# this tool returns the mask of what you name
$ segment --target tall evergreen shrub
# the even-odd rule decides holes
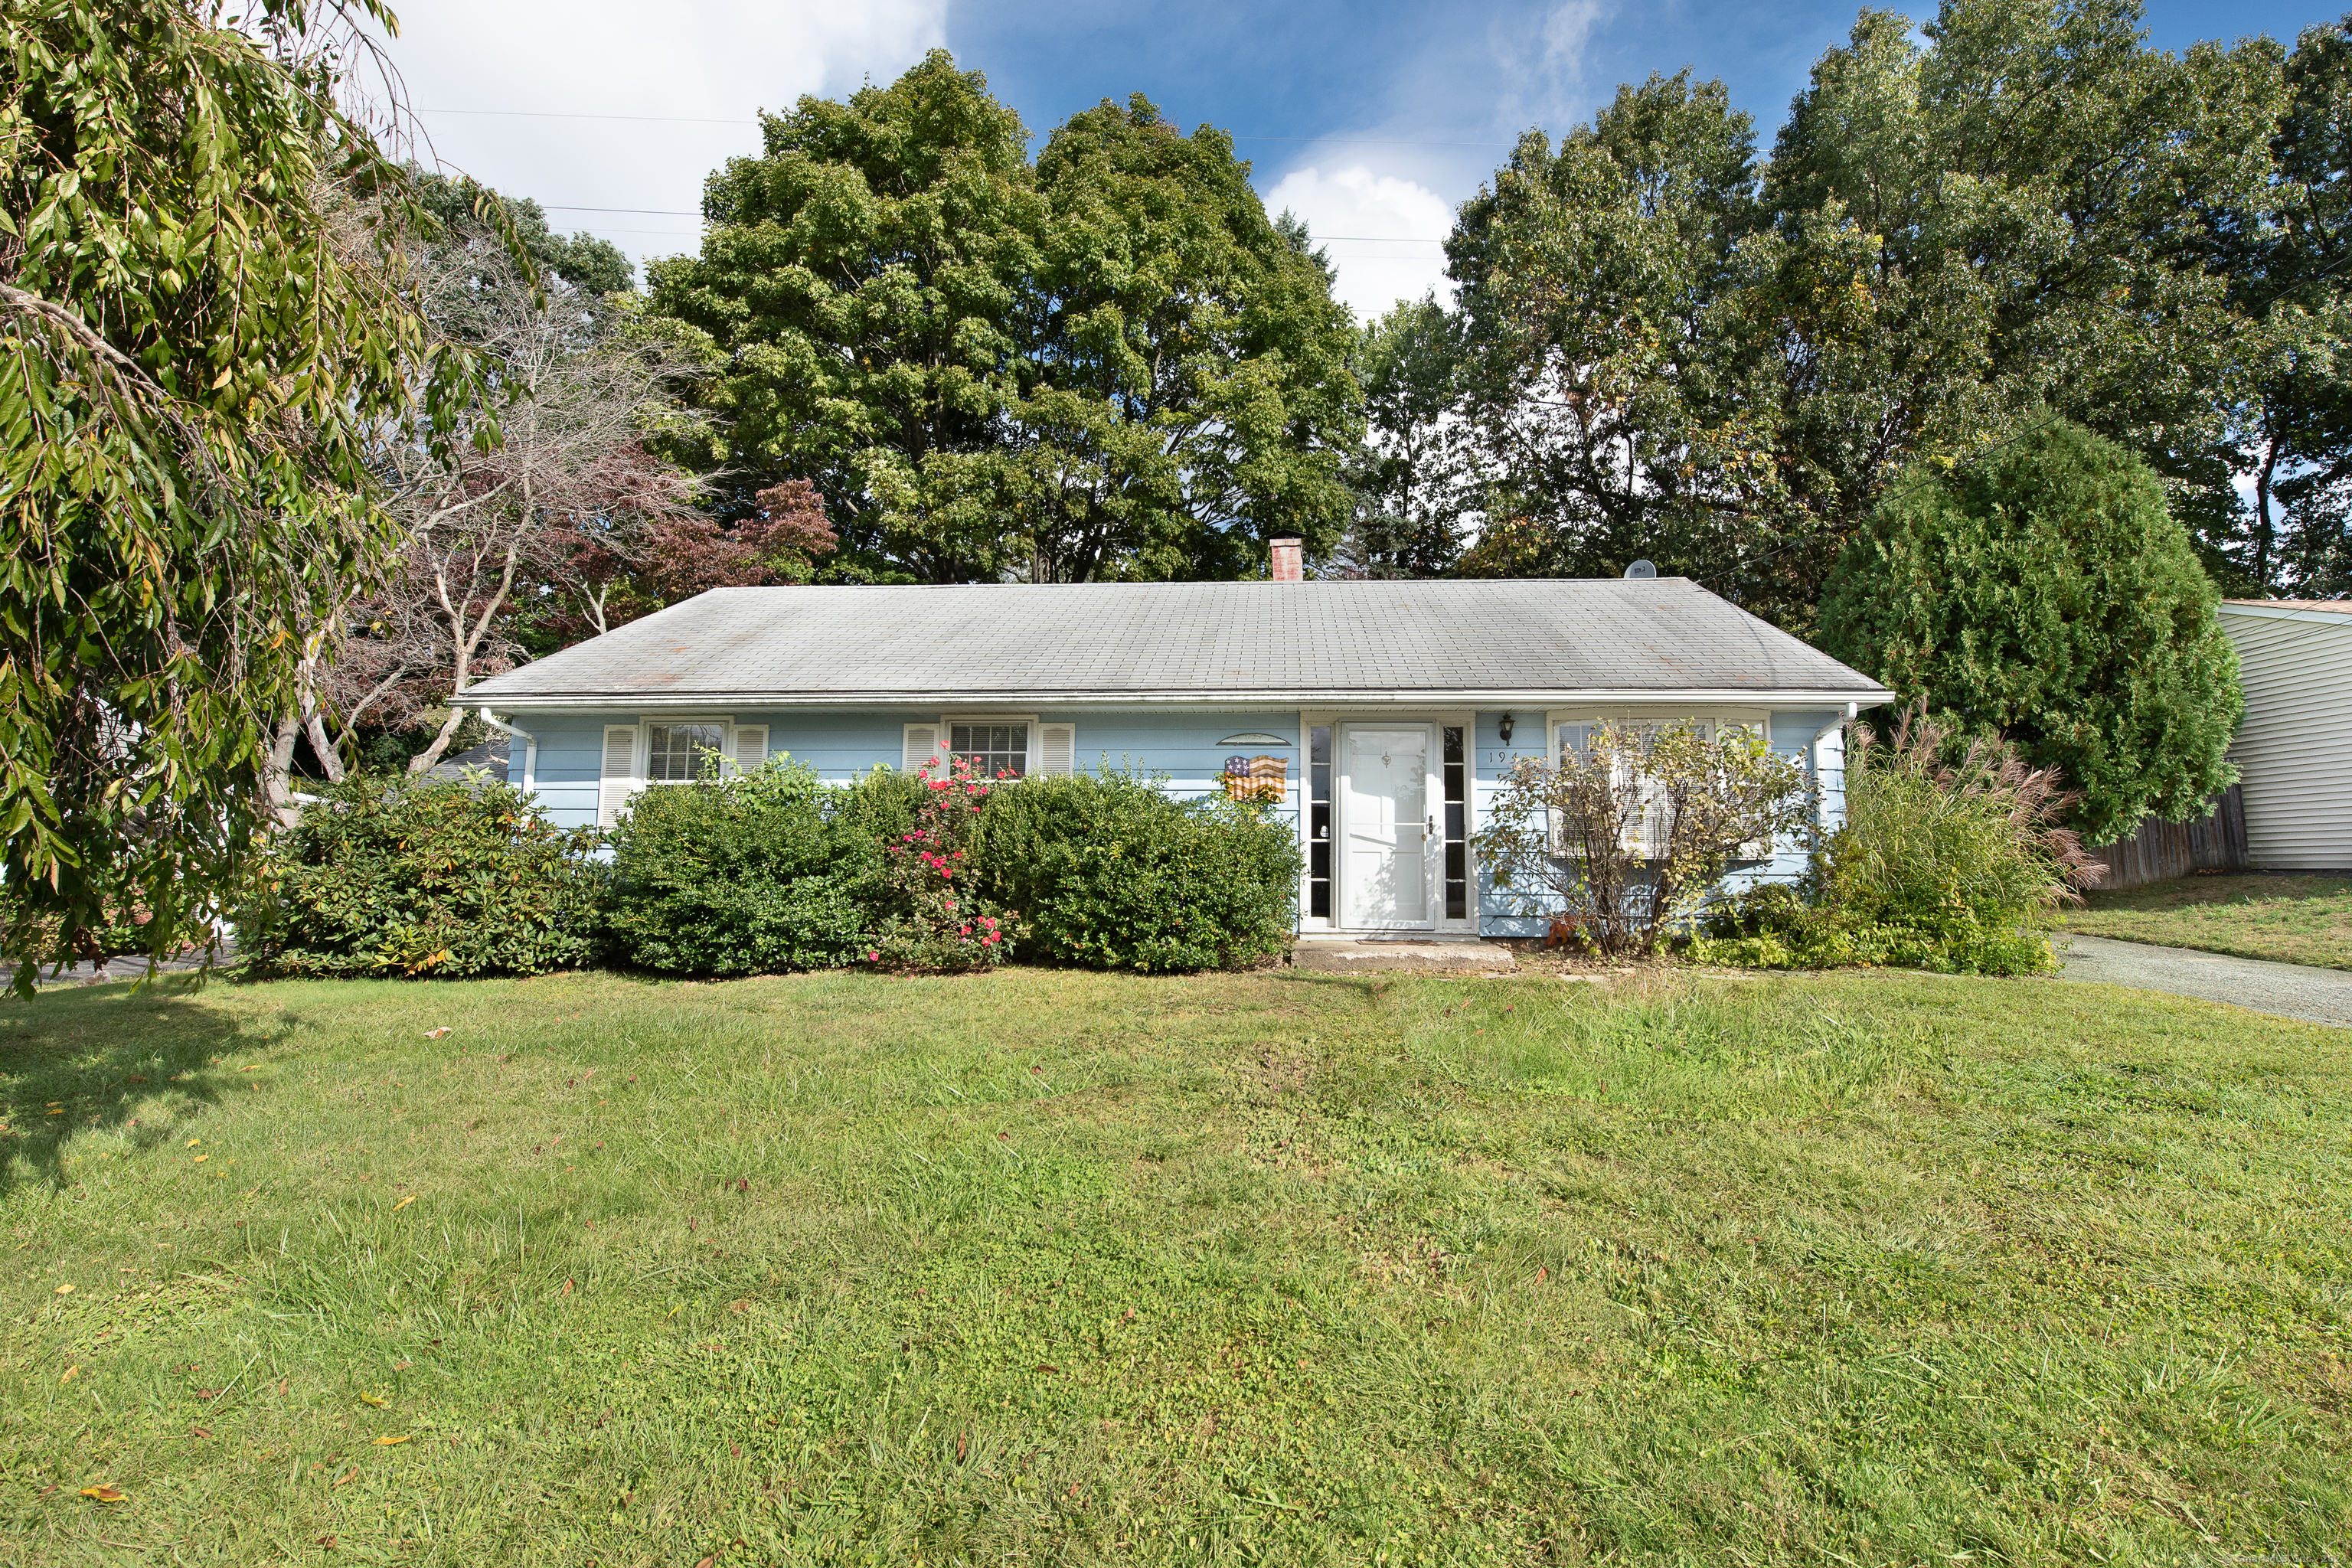
[[[780,756],[754,772],[646,788],[636,795],[611,839],[614,850],[613,931],[620,956],[640,967],[670,973],[720,976],[835,967],[856,961],[879,886],[882,860],[878,842],[850,809],[856,792],[827,787],[808,764]]]
[[[1821,615],[1823,647],[1893,688],[1905,707],[1923,700],[1931,718],[1969,738],[2005,734],[2034,766],[2057,768],[2083,795],[2072,820],[2092,844],[2130,834],[2147,814],[2175,820],[2195,816],[2236,776],[2222,756],[2242,712],[2234,649],[2217,622],[2217,595],[2152,470],[2126,450],[2063,421],[2018,437],[1948,479],[1916,471],[1898,481],[1844,552],[1825,590]]]

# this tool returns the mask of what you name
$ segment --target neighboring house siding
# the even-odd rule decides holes
[[[2237,647],[2247,711],[2229,755],[2242,772],[2248,860],[2260,870],[2352,868],[2352,614],[2223,604],[2221,622]]]

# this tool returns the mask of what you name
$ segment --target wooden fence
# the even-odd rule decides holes
[[[2126,889],[2178,879],[2200,869],[2242,870],[2247,867],[2246,832],[2241,785],[2231,784],[2210,814],[2194,821],[2175,823],[2146,819],[2134,836],[2089,851],[2106,864],[2108,875],[2095,887],[2104,889]]]

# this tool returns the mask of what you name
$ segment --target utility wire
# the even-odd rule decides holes
[[[619,121],[637,123],[677,123],[746,126],[761,124],[759,120],[741,119],[611,114],[573,111],[531,111],[460,109],[425,109],[416,113],[487,117],[541,118]],[[1321,144],[1412,146],[1466,149],[1513,148],[1516,142],[1454,141],[1344,136],[1291,137],[1229,134],[1229,140],[1307,145]]]

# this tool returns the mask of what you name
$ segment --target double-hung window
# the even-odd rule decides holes
[[[699,778],[709,763],[725,751],[725,726],[717,722],[656,723],[647,725],[646,780],[651,783],[687,783]]]
[[[1030,772],[1029,751],[1030,726],[1024,722],[950,722],[950,759],[968,762],[973,774],[981,778],[1024,777]]]

